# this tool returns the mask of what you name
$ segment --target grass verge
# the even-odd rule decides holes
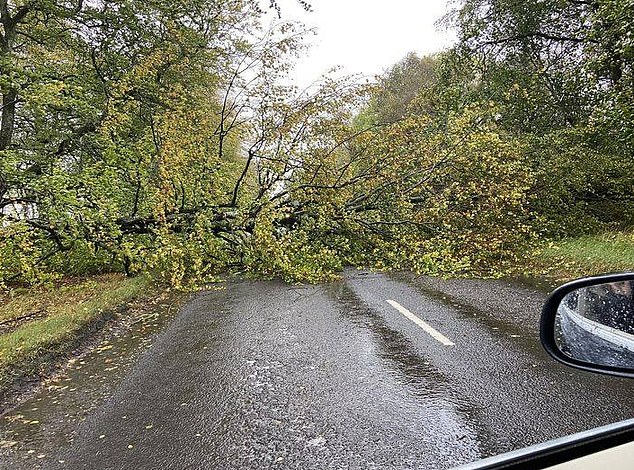
[[[102,275],[79,281],[68,282],[55,289],[26,289],[0,299],[0,326],[6,329],[0,335],[0,391],[5,391],[18,381],[39,376],[42,368],[76,348],[84,337],[100,328],[109,320],[115,318],[117,310],[130,301],[151,295],[156,292],[148,278],[144,277],[128,278],[118,275]]]
[[[634,233],[616,232],[562,240],[554,242],[550,242],[536,251],[531,269],[533,274],[549,277],[559,281],[573,278],[612,272],[627,271],[634,271]]]

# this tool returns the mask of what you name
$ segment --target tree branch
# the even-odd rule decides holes
[[[523,39],[538,38],[545,39],[558,42],[562,42],[585,43],[585,42],[598,43],[597,40],[587,37],[578,38],[580,37],[555,36],[551,34],[540,32],[536,32],[532,33],[520,34],[483,42],[484,45],[496,45]]]

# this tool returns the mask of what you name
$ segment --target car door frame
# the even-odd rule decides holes
[[[634,419],[629,419],[620,422],[588,430],[521,449],[488,458],[458,467],[454,470],[527,470],[544,469],[565,463],[626,444],[630,443],[634,444]]]

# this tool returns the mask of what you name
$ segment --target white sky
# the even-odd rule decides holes
[[[371,77],[383,71],[412,51],[422,55],[439,51],[449,46],[454,41],[454,35],[435,24],[455,3],[444,0],[308,0],[313,8],[313,12],[305,13],[294,0],[279,0],[283,19],[295,19],[318,29],[318,35],[309,42],[314,44],[307,56],[299,59],[294,74],[298,86],[306,86],[333,66],[343,66],[342,73],[359,73]]]

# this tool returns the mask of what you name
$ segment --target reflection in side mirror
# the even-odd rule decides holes
[[[541,330],[542,342],[549,353],[558,360],[574,367],[616,375],[634,377],[634,274],[615,274],[575,281],[558,288],[547,301],[543,311]]]
[[[623,281],[604,284],[576,289],[565,296],[559,306],[555,323],[555,339],[562,352],[573,359],[599,365],[617,367],[634,368],[634,305],[632,301],[633,281]]]

